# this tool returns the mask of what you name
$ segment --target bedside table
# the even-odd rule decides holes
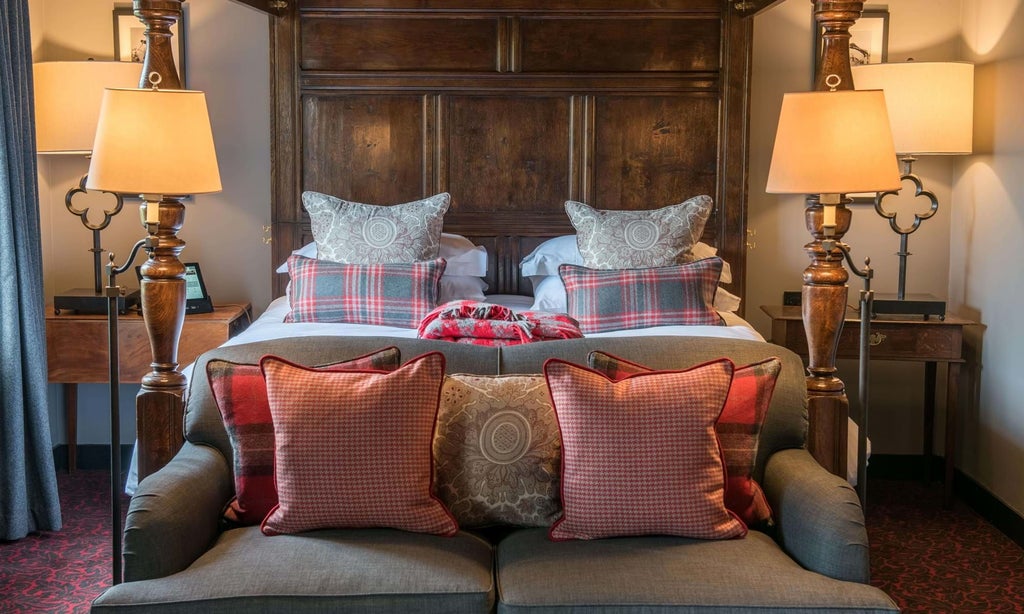
[[[918,316],[880,316],[871,321],[870,360],[925,362],[924,452],[926,472],[931,465],[936,388],[936,371],[938,363],[945,363],[947,368],[945,442],[944,501],[947,507],[952,503],[957,407],[963,359],[963,328],[976,323],[953,315],[947,315],[943,321],[933,317],[926,320]],[[771,342],[788,348],[806,359],[808,353],[800,306],[762,306],[761,308],[772,320]],[[856,312],[848,309],[838,343],[837,358],[859,359],[860,319]]]
[[[46,329],[49,383],[63,383],[65,416],[68,445],[68,470],[72,473],[76,469],[77,439],[77,384],[82,383],[106,383],[110,381],[109,374],[107,316],[69,313],[55,314],[51,304],[46,307]],[[217,305],[212,313],[185,315],[178,351],[179,366],[189,365],[201,354],[220,345],[246,328],[252,320],[251,304]],[[118,317],[118,330],[120,366],[120,380],[122,384],[140,383],[143,376],[149,372],[152,359],[148,335],[140,313],[132,312]]]

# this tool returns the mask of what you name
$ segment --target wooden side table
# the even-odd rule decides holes
[[[68,443],[68,471],[74,472],[77,460],[77,384],[82,383],[106,383],[110,381],[109,374],[107,316],[69,313],[55,314],[51,304],[46,307],[46,329],[49,382],[63,384],[65,417]],[[218,305],[212,313],[187,315],[184,320],[178,352],[179,366],[189,365],[201,354],[220,345],[246,328],[252,317],[250,304]],[[140,383],[142,376],[149,372],[152,358],[148,335],[141,314],[131,312],[119,317],[118,332],[121,384]]]
[[[925,363],[924,451],[926,472],[931,465],[935,405],[937,364],[943,363],[947,366],[945,446],[944,501],[947,507],[952,503],[952,494],[958,401],[964,350],[963,328],[976,323],[948,314],[944,320],[932,318],[926,320],[918,316],[880,316],[872,320],[870,340],[870,360],[893,360]],[[772,320],[771,342],[788,348],[806,358],[807,346],[800,306],[762,306],[761,308]],[[859,358],[860,332],[859,315],[851,310],[847,312],[838,344],[837,358]]]

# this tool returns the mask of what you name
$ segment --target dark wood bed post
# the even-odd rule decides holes
[[[836,351],[847,306],[849,276],[838,247],[829,252],[822,247],[823,208],[816,195],[808,198],[805,213],[806,225],[814,240],[804,246],[812,262],[803,273],[802,314],[808,344],[809,360],[807,387],[809,399],[809,449],[822,466],[840,476],[846,476],[849,404],[844,384],[836,375]],[[842,79],[837,89],[854,89],[849,59],[849,29],[861,15],[863,1],[813,0],[815,24],[823,30],[822,60],[815,78],[815,90],[828,90],[824,80],[832,73]],[[852,215],[844,200],[837,208],[834,240],[840,241],[849,228]]]
[[[142,266],[141,301],[144,320],[150,339],[152,354],[151,372],[142,378],[142,387],[136,399],[138,446],[138,476],[140,481],[167,463],[183,444],[183,395],[187,381],[177,367],[178,344],[184,320],[185,306],[184,267],[178,257],[186,243],[176,236],[184,221],[184,207],[180,200],[164,199],[160,204],[160,220],[155,232],[151,230],[147,251],[150,257]],[[155,72],[161,76],[160,87],[164,89],[181,89],[182,85],[173,60],[170,29],[181,17],[181,0],[133,0],[134,13],[146,26],[147,42],[140,87],[148,87],[148,75]]]

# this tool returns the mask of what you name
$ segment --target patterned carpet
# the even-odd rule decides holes
[[[891,595],[905,612],[931,614],[1024,612],[1024,550],[983,520],[965,505],[957,502],[951,510],[941,509],[941,486],[907,481],[872,480],[869,485],[868,524],[871,546],[873,583]],[[90,601],[110,585],[110,563],[108,473],[99,471],[80,471],[72,476],[60,473],[59,483],[64,525],[63,531],[33,535],[17,542],[0,542],[0,610],[3,614],[88,612]]]

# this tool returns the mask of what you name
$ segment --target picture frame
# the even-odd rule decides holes
[[[113,13],[114,59],[118,61],[142,62],[145,54],[145,25],[134,15],[132,5],[114,5]],[[177,41],[172,47],[172,54],[179,76],[182,88],[186,88],[186,59],[187,7],[183,6],[180,21],[171,27],[172,41]]]
[[[850,55],[851,65],[874,64],[888,62],[889,12],[886,7],[868,7],[863,10],[861,16],[850,29]],[[814,25],[814,51],[812,81],[818,71],[822,55],[823,37],[823,27]],[[854,204],[874,204],[877,195],[873,193],[858,193],[846,195],[852,199]]]

